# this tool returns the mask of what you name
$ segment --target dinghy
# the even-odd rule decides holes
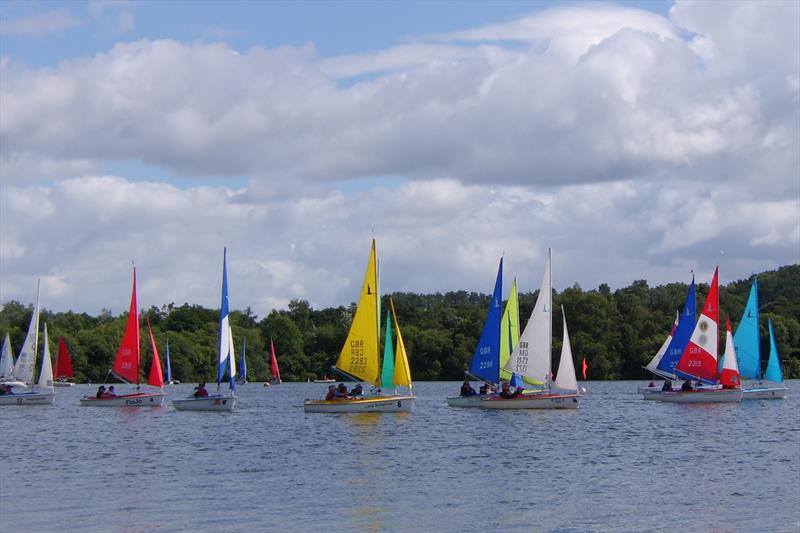
[[[376,412],[411,412],[415,398],[411,391],[412,386],[408,359],[393,304],[390,299],[391,321],[387,312],[386,341],[382,368],[380,364],[379,339],[380,298],[376,247],[373,239],[370,255],[358,305],[346,340],[334,369],[338,373],[372,385],[375,391],[363,397],[328,400],[317,400],[309,399],[304,402],[304,412],[349,413]],[[392,323],[397,336],[397,348],[393,350]],[[397,386],[405,387],[408,393],[397,393]],[[387,392],[394,387],[394,393]]]
[[[179,411],[217,411],[230,412],[234,409],[237,398],[234,393],[236,384],[236,366],[232,332],[229,319],[229,306],[226,257],[227,251],[224,247],[223,258],[222,289],[219,332],[217,376],[217,394],[205,396],[197,396],[193,395],[182,399],[172,399],[173,408]],[[230,393],[224,396],[220,391],[222,382],[228,370]]]
[[[548,249],[548,255],[540,291],[530,317],[505,367],[508,372],[518,375],[527,387],[534,386],[538,389],[527,390],[519,396],[512,398],[504,398],[498,395],[482,398],[480,406],[491,409],[574,409],[578,407],[582,396],[578,387],[569,339],[565,314],[562,306],[563,324],[563,340],[558,372],[554,381],[552,377],[551,349],[552,343],[552,281],[551,276],[552,254]]]
[[[110,373],[122,381],[136,386],[136,392],[119,395],[103,394],[99,392],[95,395],[82,397],[79,403],[83,406],[106,407],[154,407],[161,406],[164,400],[163,381],[158,355],[154,343],[152,347],[154,354],[148,379],[148,384],[159,389],[157,392],[145,392],[140,390],[140,342],[139,319],[136,292],[136,270],[134,267],[131,299],[129,311],[124,334],[121,342]]]

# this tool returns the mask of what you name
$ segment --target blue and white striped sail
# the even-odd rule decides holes
[[[222,291],[220,317],[220,329],[217,385],[220,385],[226,373],[226,370],[229,364],[231,368],[230,377],[230,386],[232,390],[235,389],[235,356],[233,350],[233,342],[229,318],[229,306],[227,277],[226,256],[227,249],[224,247],[223,262]]]
[[[772,321],[769,319],[768,324],[770,344],[770,350],[768,362],[764,377],[767,381],[782,382],[784,378],[780,366],[780,362],[776,343],[774,334]]]
[[[695,281],[693,277],[684,305],[679,317],[678,323],[673,332],[672,338],[657,367],[658,372],[653,372],[666,377],[676,379],[676,374],[675,367],[688,344],[695,327],[696,318],[695,287]]]
[[[171,384],[173,380],[172,379],[171,367],[170,356],[169,344],[167,339],[166,346],[166,353],[165,360],[166,370],[166,374],[167,384]]]
[[[481,336],[472,358],[469,370],[469,374],[482,380],[492,383],[497,383],[499,379],[500,335],[502,312],[502,279],[503,259],[501,258],[499,265],[496,281],[490,306]]]
[[[742,378],[761,380],[759,321],[758,314],[758,293],[757,280],[754,276],[749,297],[733,338],[739,372]]]

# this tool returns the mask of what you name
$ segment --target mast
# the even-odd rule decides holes
[[[550,338],[548,360],[548,389],[551,389],[553,380],[552,367],[552,291],[552,249],[548,247],[548,273],[549,277],[548,284],[548,292],[547,299],[549,311],[548,313],[549,327],[549,332]]]

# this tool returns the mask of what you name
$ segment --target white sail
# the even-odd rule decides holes
[[[49,346],[47,326],[45,322],[44,327],[44,345],[43,360],[39,380],[37,384],[37,389],[47,389],[53,392],[53,374],[51,358]]]
[[[529,383],[543,385],[550,382],[551,370],[551,356],[552,334],[551,326],[552,316],[551,251],[549,250],[543,278],[538,298],[525,328],[520,336],[519,342],[512,352],[504,369],[521,375]]]
[[[676,311],[676,318],[670,333],[655,355],[645,368],[651,372],[659,375],[657,368],[673,337],[673,333],[677,327],[679,323],[680,316],[678,311]]]
[[[33,311],[26,337],[14,367],[14,377],[19,380],[28,384],[33,384],[34,370],[38,340],[39,308],[39,284],[37,281],[37,297],[35,307]]]
[[[0,356],[0,381],[11,380],[13,377],[14,366],[13,368],[13,354],[10,342],[10,337],[8,333],[6,333]]]
[[[563,306],[562,305],[563,325],[563,340],[558,371],[554,384],[557,389],[573,391],[577,391],[578,389],[571,347],[568,332],[566,319]]]
[[[228,325],[228,336],[229,342],[228,353],[230,376],[231,381],[235,381],[236,375],[237,369],[236,371],[235,353],[233,337],[232,328]]]

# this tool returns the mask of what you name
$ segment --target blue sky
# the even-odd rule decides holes
[[[44,307],[92,312],[125,309],[130,260],[138,264],[142,306],[184,302],[217,305],[221,248],[227,244],[232,305],[262,314],[301,298],[315,306],[346,305],[355,298],[373,234],[382,258],[382,287],[387,291],[490,290],[499,256],[505,252],[506,280],[518,277],[521,291],[537,290],[548,246],[554,249],[554,284],[559,290],[577,283],[588,290],[604,282],[618,288],[640,278],[655,284],[689,280],[693,270],[701,283],[719,263],[722,284],[800,260],[800,4],[790,2],[2,2],[0,24],[0,300],[31,301],[36,279],[41,277]]]

